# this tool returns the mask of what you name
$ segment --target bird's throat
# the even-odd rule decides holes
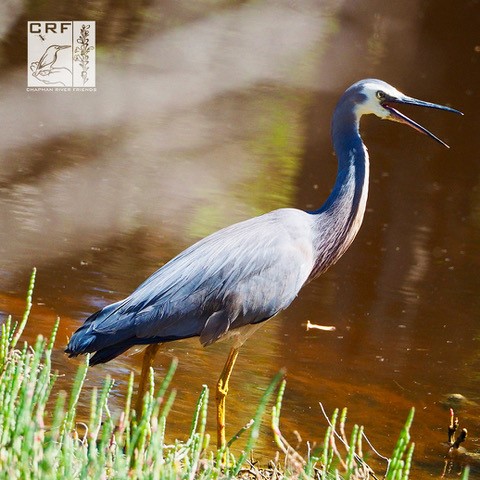
[[[317,277],[337,261],[345,252],[351,244],[358,232],[363,221],[368,194],[369,168],[368,152],[362,143],[343,153],[342,158],[339,157],[339,168],[334,189],[321,209],[312,213],[315,217],[315,228],[316,236],[314,242],[316,250],[316,260],[314,269],[310,278]]]

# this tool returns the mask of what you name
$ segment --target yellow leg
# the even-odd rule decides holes
[[[217,406],[217,447],[221,448],[226,445],[225,424],[225,401],[228,390],[229,380],[239,352],[238,348],[232,347],[217,384],[216,398]]]
[[[149,379],[150,367],[152,367],[155,356],[161,344],[149,344],[145,351],[143,358],[141,375],[138,388],[137,397],[134,409],[135,409],[138,419],[142,412],[144,396],[149,385]]]

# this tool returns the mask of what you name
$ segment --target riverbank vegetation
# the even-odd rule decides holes
[[[176,393],[168,388],[176,367],[175,359],[160,385],[156,386],[151,370],[150,389],[145,397],[143,412],[137,417],[132,408],[134,377],[131,373],[123,410],[111,413],[108,402],[115,381],[107,376],[101,389],[93,389],[90,400],[90,413],[88,421],[78,421],[77,406],[82,395],[88,367],[88,360],[80,366],[68,393],[55,388],[58,373],[52,370],[51,359],[58,321],[48,339],[40,335],[33,346],[21,341],[22,333],[30,314],[35,275],[33,271],[23,318],[17,323],[9,316],[2,326],[0,348],[0,478],[11,479],[137,479],[194,479],[253,478],[358,479],[383,477],[389,480],[408,479],[414,450],[409,431],[413,418],[412,410],[390,459],[386,459],[384,471],[374,473],[364,458],[362,445],[366,442],[362,426],[353,426],[347,440],[346,432],[346,410],[336,412],[327,420],[324,438],[318,440],[319,448],[308,449],[308,455],[302,455],[288,443],[280,428],[281,403],[286,386],[281,371],[273,380],[263,396],[252,421],[230,440],[225,451],[219,451],[212,445],[206,426],[209,389],[205,386],[192,410],[192,419],[187,440],[167,443],[165,439],[167,420]],[[261,422],[271,423],[271,430],[279,450],[277,457],[262,468],[250,461],[260,430]],[[234,456],[232,450],[242,452]]]

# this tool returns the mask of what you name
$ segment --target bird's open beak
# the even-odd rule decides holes
[[[402,113],[392,106],[392,104],[405,104],[437,109],[451,112],[462,115],[463,113],[455,109],[449,107],[436,104],[415,99],[415,98],[404,96],[400,98],[395,98],[391,97],[382,102],[382,106],[389,111],[390,115],[389,119],[401,123],[408,125],[416,130],[429,136],[449,149],[449,146],[444,142],[428,130]]]

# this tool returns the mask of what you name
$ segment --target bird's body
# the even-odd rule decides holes
[[[92,316],[72,339],[69,348],[97,353],[91,360],[91,364],[107,361],[134,345],[164,342],[198,335],[203,345],[209,345],[237,328],[266,320],[289,306],[305,283],[312,278],[313,272],[322,273],[335,259],[328,254],[329,261],[318,255],[315,245],[317,215],[294,209],[279,209],[258,217],[238,223],[214,233],[184,251],[157,271],[124,300],[109,306]],[[324,228],[323,236],[330,234]],[[328,224],[328,213],[324,212],[325,216]]]
[[[241,327],[258,325],[288,307],[305,284],[322,273],[338,260],[355,238],[363,219],[367,200],[369,169],[368,155],[359,133],[360,116],[373,112],[379,117],[405,123],[443,143],[429,132],[393,108],[392,103],[409,103],[427,107],[455,111],[449,108],[412,99],[382,81],[369,79],[358,82],[345,91],[336,108],[332,122],[332,138],[339,165],[335,186],[323,206],[312,213],[290,208],[280,209],[227,227],[201,240],[185,250],[158,270],[124,300],[108,306],[89,317],[71,338],[66,351],[71,355],[96,352],[91,360],[92,364],[109,361],[134,345],[161,343],[199,335],[202,345],[209,345]],[[240,341],[234,348],[219,382],[225,392]],[[218,445],[225,444],[224,434]]]

